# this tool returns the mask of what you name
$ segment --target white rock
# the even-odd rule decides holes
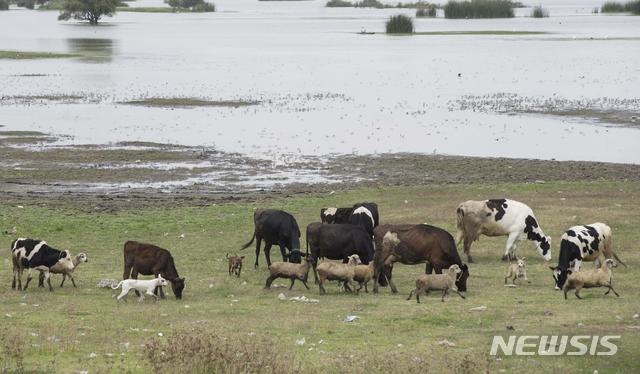
[[[161,332],[159,332],[158,335],[159,337],[163,337],[165,335]]]
[[[472,311],[483,311],[487,309],[488,308],[484,305],[478,307],[475,307],[468,310]]]
[[[633,315],[632,318],[634,319],[638,319],[640,318],[640,314],[637,313]]]
[[[89,354],[88,357],[88,358],[92,359],[97,357],[97,354],[93,352]]]
[[[347,315],[344,320],[344,322],[352,322],[358,319],[360,319],[360,317],[356,315]]]
[[[454,347],[456,344],[447,340],[448,339],[444,339],[440,341],[439,340],[438,344],[441,345],[452,347]]]
[[[279,293],[277,297],[279,301],[280,300],[283,301],[287,299],[285,294],[283,293]]]
[[[300,346],[304,345],[306,341],[306,340],[303,336],[303,338],[296,340],[296,344]]]

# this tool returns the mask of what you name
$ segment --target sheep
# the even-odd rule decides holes
[[[358,282],[359,286],[356,291],[358,294],[364,284],[365,292],[369,293],[368,292],[367,285],[370,280],[374,277],[374,261],[370,261],[368,265],[357,265],[355,268],[354,280]]]
[[[518,259],[516,263],[511,263],[510,261],[504,281],[505,285],[507,283],[507,279],[512,278],[512,284],[515,284],[515,281],[520,278],[524,278],[528,283],[532,283],[527,279],[525,257]]]
[[[50,268],[49,267],[49,272],[53,274],[62,274],[63,278],[60,287],[62,288],[67,276],[71,279],[74,288],[77,288],[74,277],[73,278],[73,273],[80,263],[88,262],[88,256],[84,253],[78,253],[75,257],[71,258],[67,261],[60,261]],[[39,287],[44,287],[44,280],[45,276],[43,271],[40,271],[39,280]]]
[[[454,263],[448,270],[446,274],[421,274],[416,280],[416,289],[411,291],[407,300],[410,300],[415,293],[417,303],[420,303],[419,295],[425,292],[428,296],[429,290],[443,290],[441,301],[444,302],[444,298],[448,295],[449,289],[453,290],[461,297],[465,300],[465,296],[460,292],[455,284],[458,276],[462,271],[458,265]]]
[[[265,289],[270,289],[272,282],[278,278],[287,278],[291,280],[289,290],[291,290],[294,284],[295,280],[300,280],[308,290],[309,288],[307,284],[308,274],[311,264],[308,256],[304,256],[301,264],[289,262],[273,262],[269,267],[270,276],[266,279]]]
[[[612,273],[611,269],[618,266],[612,259],[606,259],[603,264],[603,265],[596,269],[592,270],[587,270],[575,272],[571,272],[564,287],[564,298],[567,299],[567,294],[569,290],[576,289],[575,294],[578,299],[582,299],[579,294],[580,290],[583,288],[588,288],[605,287],[609,290],[604,294],[607,295],[611,290],[619,298],[619,294],[612,288]]]
[[[226,257],[228,260],[228,269],[229,275],[235,274],[238,278],[240,275],[242,267],[242,260],[246,257],[244,256],[238,256],[236,255],[230,256],[226,253]]]
[[[355,267],[361,263],[359,256],[354,254],[348,257],[348,263],[344,264],[345,263],[340,264],[329,262],[323,262],[316,267],[319,277],[319,288],[320,294],[327,294],[323,284],[327,280],[336,280],[342,283],[344,282],[344,286],[347,291],[351,292],[351,288],[355,273]]]

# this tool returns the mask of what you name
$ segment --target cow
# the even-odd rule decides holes
[[[341,208],[330,207],[326,208],[322,208],[320,212],[321,223],[334,224],[343,224],[348,223],[352,213],[353,213],[353,207],[347,208]]]
[[[480,234],[491,237],[500,236],[508,236],[502,260],[515,259],[516,255],[517,242],[526,238],[535,243],[539,254],[548,262],[551,258],[551,238],[545,235],[530,207],[520,202],[507,199],[491,199],[493,200],[476,201],[470,200],[460,204],[457,209],[457,244],[464,243],[464,252],[467,256],[468,262],[473,262],[470,252],[471,243],[479,239]]]
[[[181,278],[178,273],[171,253],[167,250],[151,244],[137,242],[135,241],[127,241],[124,245],[124,268],[123,279],[137,279],[138,274],[147,275],[153,275],[156,279],[159,275],[171,283],[172,290],[177,300],[182,299],[182,295],[185,285],[185,278]],[[156,291],[164,299],[165,295],[163,290],[160,286]]]
[[[467,279],[469,275],[469,270],[467,265],[463,263],[458,253],[454,239],[447,231],[427,224],[401,224],[397,225],[385,224],[379,226],[374,230],[375,254],[374,277],[377,281],[374,285],[374,293],[378,293],[378,285],[385,286],[387,281],[393,293],[398,293],[397,289],[392,279],[393,263],[398,262],[403,264],[412,265],[426,263],[425,273],[430,274],[434,272],[440,274],[454,264],[459,266],[462,272],[456,283],[457,288],[462,292],[467,292]],[[383,245],[385,235],[389,245]],[[395,234],[387,237],[388,233]]]
[[[598,260],[602,253],[606,259],[613,258],[622,264],[626,266],[618,257],[613,250],[612,241],[612,231],[610,227],[603,223],[598,222],[591,224],[574,226],[568,229],[561,237],[558,265],[550,268],[552,270],[555,283],[555,289],[560,290],[564,285],[570,271],[578,271],[583,261],[589,262]]]
[[[363,264],[367,264],[373,260],[374,251],[371,238],[365,229],[359,226],[347,224],[334,224],[328,225],[320,223],[310,223],[307,228],[307,253],[313,268],[316,285],[318,282],[318,277],[316,267],[318,259],[325,258],[333,260],[342,260],[344,264],[348,262],[348,257],[352,255],[357,254]]]
[[[355,225],[359,225],[363,227],[368,232],[371,237],[373,237],[373,232],[374,228],[378,226],[379,222],[379,218],[377,204],[373,203],[359,203],[354,205],[352,214],[349,218],[349,223]]]
[[[271,265],[270,252],[272,245],[279,245],[284,262],[288,261],[296,263],[301,263],[300,246],[300,232],[298,224],[294,217],[290,214],[281,210],[267,209],[257,209],[254,213],[254,234],[250,241],[245,244],[241,249],[242,250],[248,247],[256,240],[256,258],[254,266],[257,269],[261,243],[264,238],[265,244],[264,251],[268,267]],[[291,252],[287,255],[287,249]]]
[[[25,268],[28,269],[27,278],[24,288],[26,291],[32,278],[31,273],[33,269],[38,270],[44,273],[44,277],[49,287],[49,291],[54,291],[51,284],[49,268],[59,263],[63,266],[73,268],[73,264],[70,257],[68,250],[60,250],[50,247],[45,241],[34,239],[20,238],[13,241],[11,245],[13,272],[12,289],[16,289],[16,277],[17,279],[17,290],[22,290],[22,275]]]

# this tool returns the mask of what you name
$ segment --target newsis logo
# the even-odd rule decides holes
[[[594,336],[588,335],[564,336],[553,335],[549,336],[543,335],[534,335],[530,336],[509,336],[507,340],[501,336],[494,336],[491,347],[490,356],[497,356],[501,350],[501,355],[531,356],[535,355],[542,356],[558,356],[562,355],[573,356],[597,355],[598,356],[611,356],[617,353],[618,347],[614,341],[620,340],[621,336]]]

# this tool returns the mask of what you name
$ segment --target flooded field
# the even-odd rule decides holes
[[[640,17],[590,13],[602,3],[590,1],[556,1],[544,5],[552,15],[546,19],[527,18],[531,8],[516,8],[516,18],[480,20],[415,19],[416,31],[422,35],[384,36],[384,19],[399,12],[413,15],[416,10],[325,8],[325,1],[261,2],[253,0],[216,0],[217,13],[191,14],[121,12],[96,27],[56,21],[57,11],[12,10],[0,13],[0,50],[55,52],[72,56],[41,59],[0,60],[0,131],[37,131],[48,136],[13,137],[0,134],[0,146],[32,151],[90,144],[100,149],[118,148],[120,142],[148,142],[194,147],[227,155],[212,171],[201,159],[185,164],[139,164],[126,159],[103,169],[144,169],[159,176],[135,183],[164,183],[163,187],[229,181],[238,173],[256,188],[267,188],[275,183],[328,182],[334,179],[316,166],[344,156],[401,153],[591,161],[640,164],[638,117],[640,94]],[[4,169],[34,167],[28,157],[0,160]],[[219,170],[227,170],[230,158],[263,166],[245,173],[246,162],[230,162],[237,167],[222,179]],[[108,187],[128,180],[115,176],[91,181]],[[160,170],[200,170],[196,177],[189,171],[167,179]],[[167,6],[159,0],[143,0],[129,6]],[[92,164],[89,156],[78,165]],[[362,29],[376,34],[360,35]]]

